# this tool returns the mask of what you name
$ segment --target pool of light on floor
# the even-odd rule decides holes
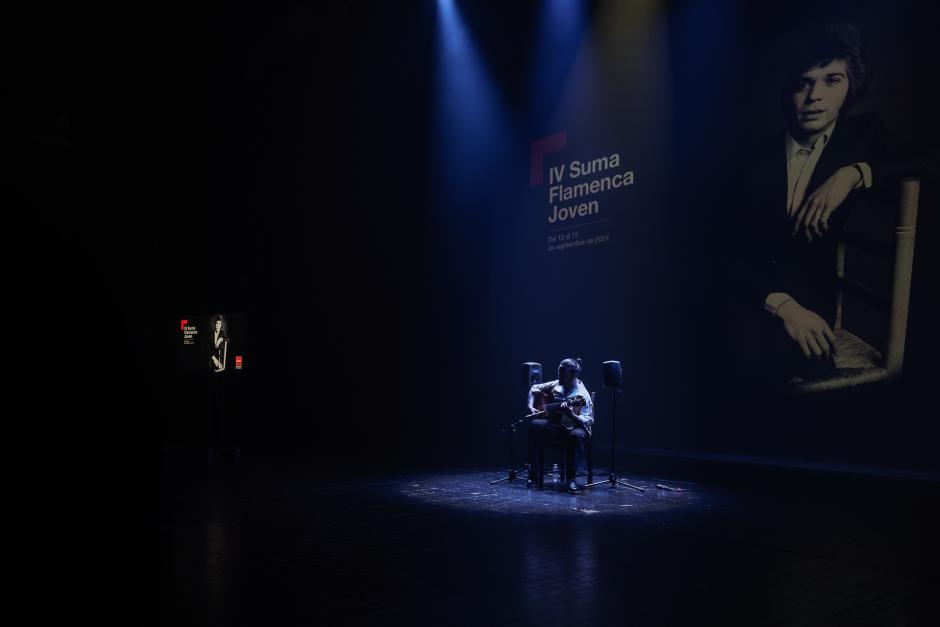
[[[496,513],[570,515],[590,516],[643,514],[677,508],[700,506],[707,493],[701,486],[692,483],[622,475],[617,477],[645,489],[641,491],[625,487],[610,488],[609,483],[583,490],[574,495],[567,493],[562,486],[548,483],[542,488],[525,488],[524,479],[493,485],[489,483],[505,474],[498,471],[459,471],[413,476],[389,487],[390,493],[416,503]],[[595,481],[605,480],[607,475],[595,474]],[[578,483],[583,487],[585,478],[579,476]],[[657,484],[666,485],[672,489],[657,488]]]

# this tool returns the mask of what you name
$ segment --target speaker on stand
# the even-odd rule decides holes
[[[611,438],[610,447],[611,453],[610,472],[607,480],[586,484],[585,489],[606,483],[611,489],[620,486],[628,487],[643,492],[644,488],[633,485],[617,477],[615,471],[615,447],[616,443],[615,434],[617,407],[617,397],[620,393],[622,385],[622,368],[619,361],[604,361],[603,366],[603,387],[612,391],[611,422]]]

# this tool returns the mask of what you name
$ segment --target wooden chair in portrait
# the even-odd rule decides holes
[[[909,177],[901,182],[899,193],[894,201],[869,200],[857,207],[842,233],[837,251],[836,272],[838,283],[834,332],[836,339],[835,370],[817,379],[801,381],[791,384],[792,392],[799,394],[841,389],[891,379],[900,375],[903,367],[913,266],[920,183],[919,179]]]

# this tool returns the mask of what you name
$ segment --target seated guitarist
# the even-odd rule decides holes
[[[564,446],[566,450],[566,468],[567,488],[569,492],[576,493],[578,489],[575,479],[583,455],[585,438],[590,437],[592,426],[594,422],[591,396],[579,378],[580,364],[573,359],[563,359],[558,368],[558,379],[531,387],[528,397],[529,414],[539,413],[546,405],[561,403],[557,408],[531,420],[528,429],[528,447],[529,475],[525,486],[532,487],[537,479],[537,468],[541,448],[546,442]]]

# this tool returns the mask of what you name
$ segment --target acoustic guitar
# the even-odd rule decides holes
[[[579,395],[567,399],[557,398],[554,394],[544,393],[539,393],[535,400],[536,412],[525,416],[526,419],[541,418],[546,417],[553,424],[569,430],[583,426],[580,420],[572,417],[561,407],[566,404],[568,408],[583,407],[587,402],[583,396]]]

